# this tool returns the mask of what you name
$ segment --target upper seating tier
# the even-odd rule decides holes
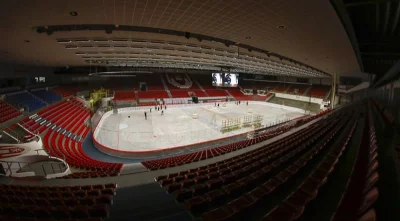
[[[43,89],[41,90],[36,90],[31,92],[31,93],[40,98],[48,103],[54,103],[60,100],[61,100],[61,96],[53,91],[51,90],[47,90]]]
[[[320,98],[324,98],[326,96],[330,89],[330,87],[325,85],[312,85],[311,89],[309,91],[310,96]]]
[[[114,95],[114,100],[117,101],[135,101],[136,99],[135,92],[133,91],[116,91]]]
[[[138,98],[141,99],[154,99],[165,98],[169,98],[169,96],[167,92],[165,91],[139,91],[138,94]]]
[[[22,107],[26,107],[29,112],[31,112],[43,107],[47,106],[46,102],[35,96],[26,91],[23,92],[17,93],[15,94],[7,95],[6,100]]]

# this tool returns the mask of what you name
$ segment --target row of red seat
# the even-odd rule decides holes
[[[309,96],[320,98],[324,98],[328,92],[330,88],[329,86],[317,85],[312,85],[312,86],[308,93],[311,95]]]
[[[136,99],[135,92],[133,91],[115,91],[114,98],[114,100],[119,101],[135,101]]]
[[[333,147],[329,151],[328,155],[317,165],[315,165],[315,169],[311,175],[305,178],[299,186],[277,206],[265,215],[262,220],[269,221],[281,220],[284,221],[290,221],[298,219],[303,213],[308,203],[318,196],[318,190],[329,180],[329,175],[333,172],[343,153],[346,149],[353,134],[357,123],[358,116],[353,116],[353,118],[346,118],[350,121],[344,129],[343,136]],[[337,129],[335,133],[340,132]],[[344,125],[346,122],[343,122]]]
[[[22,113],[8,104],[1,100],[0,101],[0,123],[2,123],[14,118],[18,116],[22,115]]]
[[[167,191],[172,193],[176,197],[178,201],[184,201],[186,207],[196,214],[200,214],[207,211],[204,215],[205,220],[234,220],[248,217],[248,209],[254,208],[276,188],[284,183],[294,174],[299,170],[311,159],[327,146],[334,136],[343,126],[348,118],[339,117],[341,123],[329,121],[334,118],[332,117],[322,122],[304,129],[294,134],[289,137],[278,141],[274,143],[236,157],[198,168],[162,177],[157,177],[161,185],[165,187]],[[320,142],[319,137],[323,138],[324,142]],[[314,144],[321,143],[318,147]],[[271,177],[274,173],[277,175]],[[335,130],[331,130],[334,126]],[[268,185],[269,189],[265,189]]]
[[[290,127],[285,126],[268,132],[267,134],[263,134],[255,138],[225,145],[192,153],[171,157],[160,159],[141,162],[145,167],[151,170],[156,170],[161,169],[178,166],[211,158],[221,155],[244,148],[271,138],[281,134],[293,128],[294,127]]]
[[[50,121],[54,126],[54,124],[62,128],[63,122],[67,122],[66,119],[67,119],[69,115],[68,113],[73,113],[79,111],[84,111],[81,107],[74,105],[72,102],[66,101],[61,102],[61,103],[54,105],[56,107],[50,107],[45,109],[43,113],[38,113],[38,116],[41,117],[46,120],[46,123],[40,124],[40,122],[30,118],[27,118],[22,121],[23,126],[27,128],[32,132],[37,131],[38,133],[42,133],[43,132],[48,128],[47,125]]]
[[[145,167],[151,170],[155,170],[173,167],[194,162],[207,159],[212,157],[221,155],[243,148],[247,147],[254,144],[284,133],[290,130],[296,126],[297,127],[309,122],[328,113],[331,109],[326,109],[328,110],[323,111],[316,115],[303,119],[298,120],[295,126],[280,126],[272,130],[268,130],[268,133],[258,137],[254,138],[249,141],[243,141],[235,143],[225,145],[211,149],[204,150],[172,157],[141,162]]]
[[[396,118],[394,114],[386,107],[380,102],[376,99],[372,99],[372,101],[375,106],[378,110],[378,111],[382,116],[382,117],[387,125],[393,125],[391,124],[395,123]]]
[[[44,137],[44,145],[49,154],[63,159],[64,158],[69,165],[83,169],[91,170],[98,174],[98,176],[114,176],[119,174],[122,168],[123,164],[118,164],[102,162],[91,158],[83,151],[82,146],[83,141],[86,137],[90,130],[90,128],[84,124],[90,116],[89,110],[81,105],[80,100],[72,99],[69,101],[62,102],[55,108],[51,106],[49,111],[46,111],[40,114],[53,120],[56,125],[67,131],[67,132],[62,133],[63,130],[56,130],[56,128],[49,128]],[[87,173],[79,173],[79,176],[71,174],[65,178],[75,178],[94,177],[91,171]],[[78,138],[73,139],[73,134],[77,135]],[[69,131],[72,135],[67,136]],[[51,113],[52,111],[57,112],[56,114]],[[83,139],[78,140],[79,137]]]
[[[87,169],[99,172],[103,176],[115,176],[119,174],[122,168],[123,164],[110,163],[98,161],[91,158],[83,151],[82,146],[82,142],[74,140],[69,137],[65,135],[50,129],[45,136],[45,145],[47,142],[47,148],[51,154],[61,158],[65,157],[66,162],[70,165],[79,168],[83,169]],[[77,125],[81,125],[80,128],[77,128],[78,134],[85,138],[90,129],[81,122]],[[92,177],[89,172],[88,176]],[[69,177],[75,177],[72,175],[70,175]]]
[[[372,103],[370,100],[366,109],[365,125],[359,150],[356,161],[353,167],[352,173],[346,188],[346,192],[343,193],[341,201],[333,220],[357,220],[355,219],[375,221],[376,219],[376,214],[373,208],[374,203],[376,202],[379,196],[379,191],[376,185],[379,179],[379,174],[377,170],[378,166],[378,159],[377,144],[374,122],[371,112]]]
[[[185,90],[184,89],[180,90],[170,90],[171,96],[174,98],[188,98],[190,97],[188,93],[189,93],[189,90]]]
[[[205,90],[208,95],[208,96],[213,97],[226,97],[230,95],[224,90],[216,89],[207,89]]]
[[[169,97],[168,93],[165,90],[161,89],[163,90],[151,91],[139,91],[138,94],[138,98],[141,99],[146,99],[163,98],[169,98]]]
[[[110,183],[111,184],[99,185],[72,186],[54,187],[22,186],[23,185],[1,185],[0,206],[0,220],[14,220],[18,219],[25,220],[50,220],[61,219],[65,220],[72,219],[80,219],[95,218],[99,219],[109,217],[109,207],[113,202],[113,197],[118,185]]]
[[[291,85],[291,86],[287,91],[287,93],[292,94],[296,92],[296,94],[301,95],[303,95],[306,90],[311,86],[309,85]]]
[[[83,109],[88,111],[80,101],[74,98],[69,99],[56,104],[48,107],[38,112],[37,115],[46,121],[46,123],[40,124],[40,121],[37,121],[31,117],[26,118],[20,122],[24,127],[35,133],[42,133],[48,128],[47,124],[50,122],[60,127],[60,123],[63,122],[70,112],[74,112]]]

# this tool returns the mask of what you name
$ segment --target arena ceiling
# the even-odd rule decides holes
[[[361,68],[364,72],[376,74],[377,76],[376,80],[381,78],[385,74],[400,60],[400,1],[398,0],[331,0],[332,3],[344,24],[360,60],[359,61]]]
[[[209,69],[227,68],[238,71],[265,74],[311,77],[328,77],[335,72],[341,74],[361,72],[354,50],[338,16],[329,1],[313,0],[302,1],[292,0],[281,1],[271,0],[87,0],[67,0],[63,1],[45,0],[32,0],[30,1],[2,1],[0,5],[3,10],[0,21],[0,28],[4,40],[0,42],[0,59],[6,62],[50,67],[103,65],[104,66],[146,66]]]

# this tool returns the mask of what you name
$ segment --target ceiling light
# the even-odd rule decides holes
[[[282,30],[283,29],[286,27],[284,25],[280,25],[278,26],[277,27],[277,28]]]
[[[78,15],[79,14],[75,11],[71,11],[69,14],[74,17]]]

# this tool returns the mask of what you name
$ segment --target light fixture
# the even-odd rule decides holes
[[[79,14],[75,11],[71,11],[69,14],[74,17],[78,15]]]

